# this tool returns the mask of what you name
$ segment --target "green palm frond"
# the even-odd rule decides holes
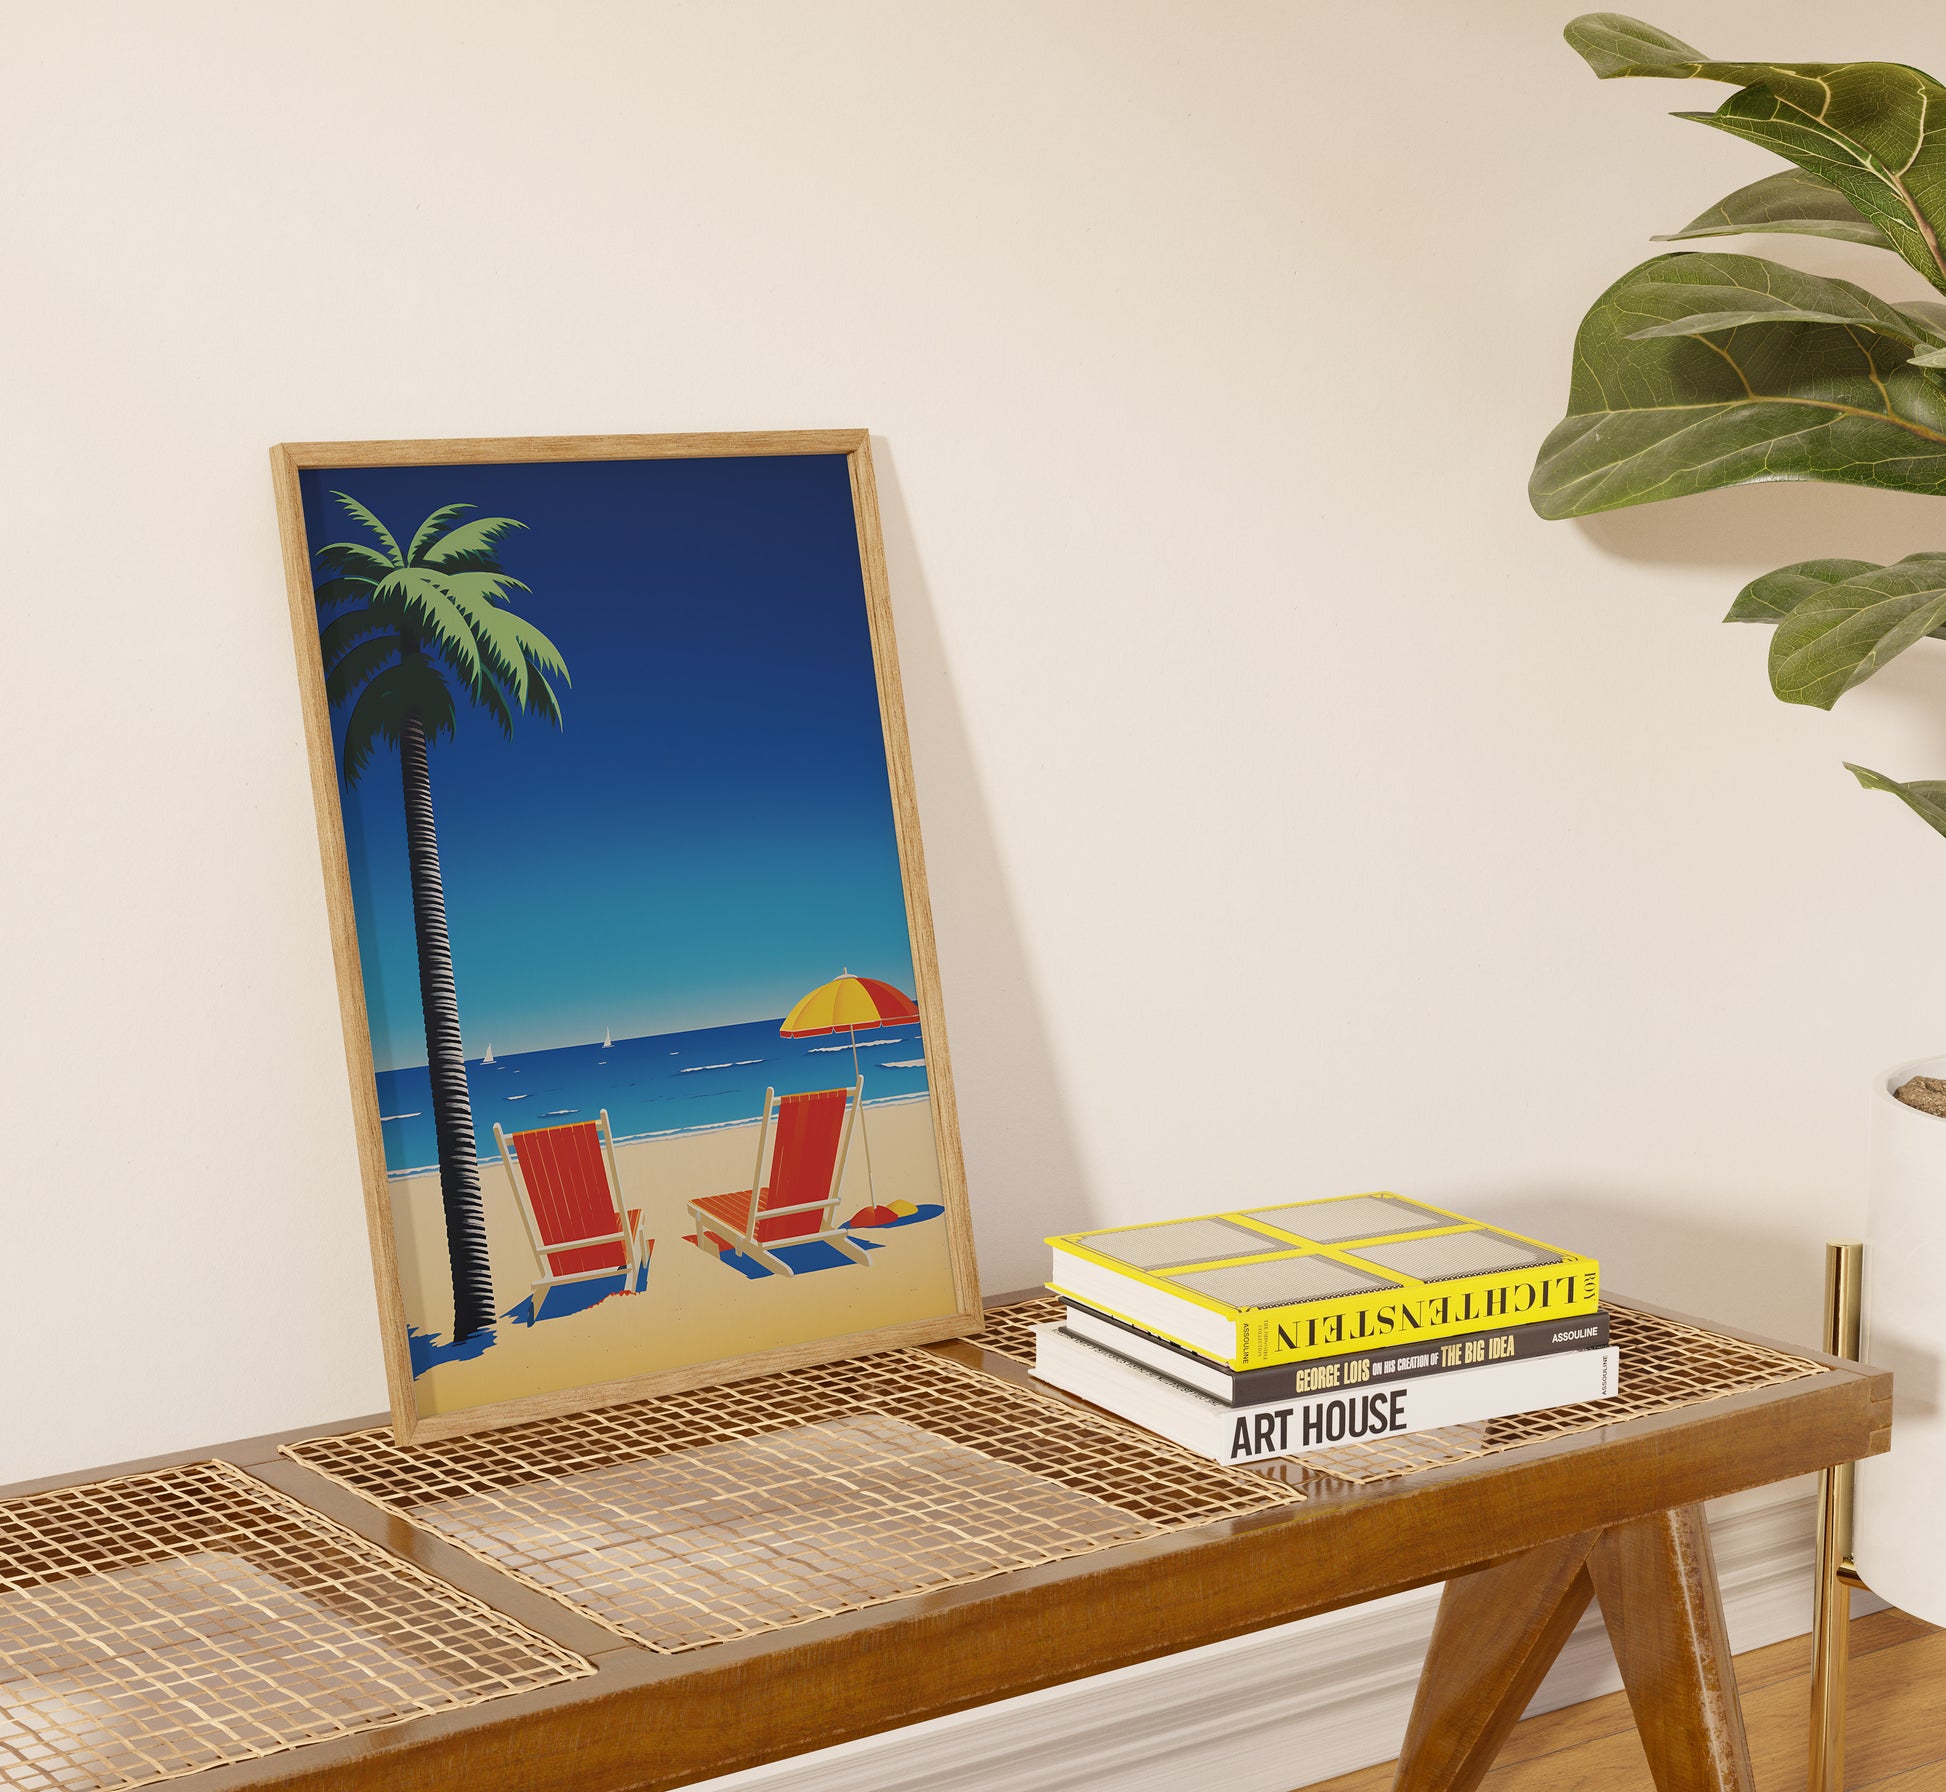
[[[400,644],[394,635],[386,633],[352,645],[327,664],[326,677],[327,698],[332,707],[337,707],[357,693],[359,689],[397,659]]]
[[[529,711],[540,716],[557,728],[565,726],[557,697],[544,675],[530,661],[527,691],[527,707]]]
[[[376,515],[341,491],[331,495],[384,545],[385,554],[362,542],[332,542],[314,556],[327,574],[316,587],[317,607],[330,618],[319,628],[328,700],[334,710],[349,705],[343,749],[344,781],[355,786],[380,744],[396,745],[407,718],[417,716],[429,741],[456,732],[457,687],[509,737],[523,710],[560,727],[563,713],[550,678],[571,682],[559,649],[539,628],[507,606],[530,588],[497,565],[495,543],[525,525],[509,517],[464,517],[474,506],[450,503],[435,510],[418,526],[406,555]]]
[[[388,667],[369,682],[355,702],[347,721],[344,752],[345,781],[355,786],[380,742],[396,747],[407,719],[416,715],[429,742],[455,732],[456,714],[451,689],[435,665],[421,656]]]
[[[513,613],[503,608],[514,591],[525,592],[529,588],[503,573],[479,571],[451,571],[428,569],[429,576],[436,577],[442,589],[475,627],[490,629],[495,622],[508,618]]]
[[[486,704],[489,692],[495,691],[498,681],[486,663],[476,640],[466,633],[427,636],[420,644],[420,651],[431,655],[449,666],[470,699],[476,703]]]
[[[527,699],[527,666],[518,637],[511,626],[513,619],[509,613],[474,603],[463,593],[451,592],[455,606],[464,614],[471,629],[476,647],[495,680],[509,687],[517,708],[525,707]]]
[[[374,581],[368,578],[350,577],[336,577],[317,584],[314,595],[318,609],[323,613],[370,596]]]
[[[544,633],[524,617],[507,613],[505,620],[509,622],[524,654],[536,668],[561,679],[571,686],[571,677],[558,649]]]
[[[382,522],[366,507],[342,491],[333,491],[332,495],[351,516],[366,527],[379,539],[390,559],[390,564],[396,566],[404,564],[404,557],[400,552],[396,540]]]
[[[527,526],[514,519],[503,517],[479,517],[463,523],[425,550],[415,549],[415,560],[449,570],[469,569],[499,571],[495,544],[502,536],[516,530],[524,530]]]
[[[314,557],[320,566],[330,572],[372,579],[381,578],[393,569],[392,564],[380,553],[367,544],[352,542],[332,542],[317,550]]]
[[[397,569],[374,590],[375,601],[402,604],[408,626],[426,642],[451,659],[466,681],[469,691],[475,690],[485,674],[476,633],[437,573],[421,566]]]
[[[405,558],[408,564],[418,562],[422,551],[448,529],[460,516],[476,507],[465,502],[441,506],[428,516],[415,532]]]
[[[491,678],[483,682],[475,696],[475,701],[494,721],[504,736],[512,739],[514,732],[515,710],[509,703],[501,685]]]
[[[500,569],[452,569],[440,567],[429,569],[436,572],[443,585],[457,597],[463,596],[479,604],[501,606],[509,602],[512,593],[532,593],[525,583]]]
[[[442,586],[473,629],[484,658],[496,676],[511,686],[517,708],[528,706],[528,664],[533,661],[546,670],[567,676],[557,650],[539,630],[511,611],[495,606],[505,601],[509,589],[528,590],[526,586],[504,574],[473,571],[443,575]]]
[[[351,645],[381,632],[392,633],[388,620],[366,607],[340,614],[323,625],[319,632],[320,647],[327,670]]]

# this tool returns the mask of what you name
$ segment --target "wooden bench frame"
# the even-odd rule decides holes
[[[1701,1503],[1883,1451],[1889,1446],[1891,1374],[1861,1364],[1772,1344],[1823,1366],[1816,1375],[1202,1527],[680,1655],[647,1652],[276,1453],[285,1440],[385,1423],[379,1416],[0,1490],[0,1496],[219,1455],[592,1660],[595,1676],[176,1780],[183,1792],[379,1792],[655,1792],[1431,1583],[1447,1582],[1396,1785],[1403,1792],[1461,1792],[1477,1784],[1590,1597],[1599,1597],[1649,1758],[1663,1792],[1751,1792],[1748,1761]],[[1019,1365],[962,1341],[929,1347],[1009,1380],[1026,1378]]]

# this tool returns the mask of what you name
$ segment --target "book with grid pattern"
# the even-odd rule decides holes
[[[1460,1336],[1511,1324],[1568,1319],[1598,1310],[1599,1272],[1596,1260],[1393,1193],[1373,1193],[1263,1207],[1050,1237],[1053,1291],[1237,1370],[1335,1357],[1377,1347]]]

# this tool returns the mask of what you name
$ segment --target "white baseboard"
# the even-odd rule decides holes
[[[1283,1792],[1397,1755],[1440,1590],[1432,1586],[704,1782],[708,1792],[1177,1792],[1185,1785],[1222,1783],[1230,1792]],[[1718,1501],[1709,1511],[1732,1647],[1741,1653],[1809,1630],[1815,1519],[1814,1483],[1802,1479]],[[1590,1609],[1529,1708],[1547,1711],[1618,1689],[1620,1682],[1598,1614]]]

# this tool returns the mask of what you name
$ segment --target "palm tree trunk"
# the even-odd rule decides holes
[[[418,965],[443,1208],[453,1292],[455,1343],[494,1325],[497,1317],[488,1251],[470,1094],[467,1082],[431,794],[426,739],[417,715],[406,718],[399,741]]]

